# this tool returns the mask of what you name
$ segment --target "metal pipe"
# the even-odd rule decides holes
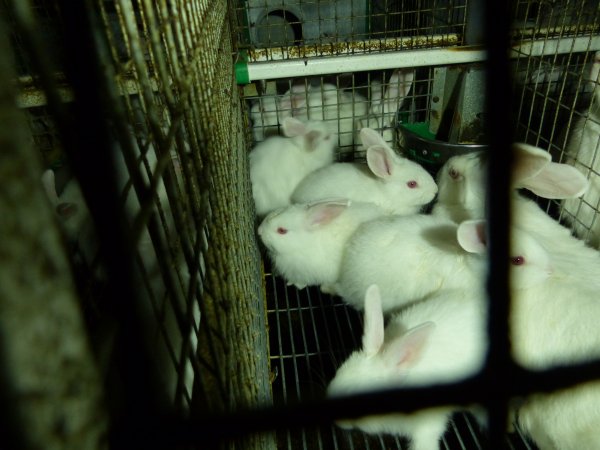
[[[281,50],[275,53],[264,54],[258,62],[248,62],[245,56],[236,65],[236,75],[238,84],[245,84],[258,80],[283,79],[288,78],[386,69],[474,63],[486,61],[486,51],[480,46],[461,46],[444,48],[391,51],[383,53],[356,53],[344,55],[318,56],[298,58],[265,60],[267,57],[283,58],[292,52]],[[600,36],[593,37],[564,37],[543,41],[531,41],[512,46],[508,56],[513,59],[524,55],[533,56],[542,56],[600,50]]]

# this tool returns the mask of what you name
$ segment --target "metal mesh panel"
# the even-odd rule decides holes
[[[450,0],[404,1],[386,0],[376,1],[354,0],[316,2],[255,0],[238,4],[237,13],[239,26],[236,30],[240,44],[247,49],[251,61],[264,58],[270,59],[278,52],[286,53],[289,58],[302,57],[306,52],[315,53],[321,56],[338,55],[360,52],[371,52],[459,44],[463,43],[467,2]],[[268,54],[261,50],[268,49]]]
[[[338,160],[364,158],[364,150],[361,145],[358,135],[359,128],[368,126],[386,132],[385,137],[390,143],[397,137],[393,130],[394,124],[400,122],[416,122],[425,120],[431,115],[430,91],[433,78],[433,69],[424,68],[417,71],[409,89],[401,94],[390,98],[398,110],[397,114],[386,112],[373,112],[371,106],[374,102],[376,84],[380,92],[385,92],[398,86],[398,81],[392,80],[393,71],[377,71],[315,77],[301,77],[263,82],[259,82],[245,86],[244,91],[250,118],[252,135],[251,139],[256,143],[271,135],[281,134],[281,125],[284,118],[292,115],[313,120],[323,120],[337,133],[338,145]]]
[[[584,114],[578,111],[589,107],[593,88],[583,80],[590,71],[593,52],[598,50],[598,11],[596,2],[544,2],[520,1],[512,3],[514,48],[513,63],[515,86],[515,117],[518,129],[518,138],[552,151],[556,161],[565,161],[562,151],[570,123]],[[266,274],[267,292],[271,333],[270,352],[275,403],[287,404],[322,397],[327,383],[350,352],[358,347],[362,329],[359,315],[335,298],[323,295],[316,289],[295,290],[274,274]],[[358,105],[370,102],[373,83],[389,79],[391,71],[356,72],[346,75],[331,75],[260,80],[246,87],[244,92],[253,126],[253,141],[259,142],[269,135],[280,133],[281,119],[291,112],[280,107],[283,100],[299,91],[337,89],[349,94],[354,125],[348,136],[338,135],[340,147],[338,160],[360,160],[364,155],[355,134],[360,117]],[[261,2],[262,19],[248,19],[258,15],[253,4],[237,13],[244,34],[240,40],[251,48],[247,59],[259,61],[294,58],[293,51],[281,47],[296,45],[303,51],[309,42],[297,36],[304,22],[297,15],[275,14],[272,18],[265,11],[270,6]],[[351,433],[324,426],[320,428],[278,432],[278,444],[282,448],[405,448],[407,441],[367,435],[357,431]],[[412,91],[398,106],[397,120],[411,123],[431,119],[437,68],[423,67],[418,71]],[[456,415],[448,428],[440,448],[457,449],[485,448],[489,445],[481,435],[474,420],[468,415]],[[411,2],[403,2],[405,13],[379,16],[373,1],[371,21],[382,27],[379,35],[386,38],[427,33],[424,29],[407,25],[419,22],[410,14]],[[516,449],[537,449],[518,428],[506,436],[506,447]],[[304,55],[313,57],[345,54],[347,47],[331,44],[332,52],[315,51]],[[341,108],[328,119],[339,133],[344,128]],[[314,117],[327,120],[327,106],[317,105]],[[367,39],[376,34],[358,33],[349,36],[348,41]],[[276,61],[269,69],[277,74]],[[547,209],[556,214],[557,204]],[[320,35],[318,43],[322,44],[325,38]],[[373,52],[385,49],[372,47]],[[262,35],[258,25],[264,26]]]
[[[158,367],[162,387],[181,416],[230,411],[270,403],[266,330],[260,260],[256,245],[246,157],[246,125],[233,75],[231,30],[226,2],[98,1],[89,9],[101,26],[94,31],[99,38],[98,58],[107,70],[107,119],[111,132],[111,149],[116,161],[117,177],[123,206],[113,219],[126,218],[128,236],[136,245],[134,282],[145,327],[145,340]],[[52,104],[46,106],[47,96],[37,78],[39,64],[22,64],[18,67],[22,74],[20,97],[22,107],[28,108],[32,137],[45,156],[46,167],[54,170],[58,197],[69,183],[77,183],[53,123]],[[92,334],[95,320],[107,319],[102,300],[104,265],[97,248],[82,249],[81,236],[76,233],[72,247],[75,265],[84,286],[92,286],[94,292],[85,291],[84,300],[92,305]],[[31,54],[31,43],[23,42],[23,17],[13,13],[14,4],[6,0],[2,5],[13,28],[14,51],[27,61]],[[251,438],[240,444],[244,448],[268,448],[272,445],[268,434]],[[53,27],[63,18],[58,7],[49,1],[39,7],[53,12]],[[111,352],[110,336],[96,347],[101,361]],[[34,13],[24,7],[33,32],[41,14],[36,7]],[[68,85],[60,84],[59,99],[71,102]],[[61,46],[43,39],[44,46],[60,51]],[[50,52],[54,69],[63,67]],[[103,371],[113,371],[109,361]],[[54,79],[65,80],[60,72]]]
[[[597,69],[594,73],[595,52],[600,51],[600,42],[598,35],[600,28],[600,11],[596,2],[529,3],[520,2],[516,4],[517,17],[521,18],[516,27],[521,44],[526,46],[514,59],[516,100],[515,109],[519,138],[549,150],[554,160],[572,164],[585,174],[592,184],[596,184],[598,141],[595,124],[599,121],[595,109],[597,94]],[[597,247],[600,241],[595,227],[599,201],[594,187],[580,199],[564,202],[549,202],[547,210],[568,225],[572,226],[577,235]],[[584,124],[588,124],[584,133],[590,138],[579,146],[576,140]]]

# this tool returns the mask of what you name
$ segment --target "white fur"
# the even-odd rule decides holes
[[[256,100],[252,105],[250,109],[250,116],[252,124],[252,132],[255,143],[262,141],[267,137],[279,134],[279,127],[286,117],[291,117],[292,113],[291,108],[281,104],[280,98],[273,96],[264,96]]]
[[[301,288],[310,285],[320,285],[331,293],[331,286],[338,277],[342,252],[348,238],[361,223],[380,217],[383,213],[379,208],[371,204],[351,203],[347,201],[330,201],[311,205],[297,204],[274,211],[264,219],[258,229],[258,234],[268,250],[276,269],[289,283]],[[286,234],[277,233],[279,228],[286,229]]]
[[[262,216],[276,209],[289,205],[291,194],[300,182],[310,173],[333,162],[333,153],[336,143],[335,134],[331,132],[323,122],[301,122],[293,118],[286,118],[283,122],[283,130],[287,137],[277,136],[272,136],[258,144],[251,151],[249,157],[253,197],[255,202],[257,216]]]
[[[451,289],[477,285],[484,275],[486,260],[481,256],[463,251],[456,239],[457,225],[449,220],[429,215],[410,215],[408,216],[389,216],[380,218],[358,227],[348,244],[343,255],[339,279],[334,288],[349,304],[358,309],[362,308],[364,292],[370,284],[377,284],[381,291],[383,302],[383,310],[387,313],[413,302],[417,302],[442,289]]]
[[[339,140],[339,146],[344,150],[351,149],[353,143],[356,117],[364,117],[367,111],[367,100],[356,92],[350,92],[342,90],[331,84],[323,84],[319,86],[295,86],[282,97],[282,104],[287,105],[289,100],[292,106],[292,115],[302,120],[321,120],[326,122],[331,131],[337,133]]]
[[[425,386],[431,384],[458,381],[478,372],[484,360],[486,347],[485,322],[485,303],[480,291],[460,290],[445,291],[442,295],[434,295],[423,302],[407,308],[392,318],[383,333],[383,312],[381,308],[381,300],[377,286],[373,285],[367,289],[364,302],[365,325],[362,349],[353,353],[341,366],[327,388],[328,396],[338,397],[392,388]],[[368,433],[390,433],[410,437],[413,450],[439,450],[439,442],[452,412],[460,408],[452,406],[442,406],[404,414],[400,413],[343,420],[337,424],[345,428],[358,428]]]
[[[391,214],[414,214],[435,197],[437,187],[432,177],[419,164],[397,155],[383,140],[375,130],[363,129],[360,134],[364,143],[368,144],[367,157],[367,164],[357,163],[336,163],[318,170],[307,176],[297,187],[292,195],[292,202],[305,203],[328,198],[341,197],[348,198],[354,201],[375,203]]]
[[[600,334],[597,327],[600,322],[599,281],[584,283],[577,274],[566,272],[559,266],[547,280],[530,288],[513,293],[510,323],[514,355],[519,364],[532,369],[544,369],[563,364],[578,363],[600,358]],[[565,389],[549,394],[536,394],[529,397],[519,412],[519,421],[522,427],[534,440],[542,450],[555,449],[567,450],[600,448],[600,382],[592,382],[573,388]]]
[[[572,129],[565,150],[566,162],[572,165],[588,178],[590,186],[581,199],[577,198],[565,199],[562,203],[563,208],[568,213],[563,216],[570,224],[576,235],[584,239],[592,246],[596,248],[600,248],[600,218],[598,212],[600,205],[600,89],[598,83],[598,77],[600,70],[600,52],[596,52],[590,75],[590,81],[595,88],[591,103],[586,115],[578,119]]]
[[[359,226],[349,241],[343,255],[339,278],[334,288],[348,303],[356,308],[362,308],[362,294],[372,282],[379,286],[383,299],[383,310],[387,313],[409,304],[421,301],[429,296],[448,289],[474,288],[480,285],[486,274],[488,260],[481,254],[487,251],[485,228],[476,221],[468,221],[458,225],[445,218],[430,215],[384,216]],[[510,257],[511,288],[524,289],[542,282],[555,271],[545,246],[538,243],[530,232],[513,226]]]
[[[356,129],[368,128],[375,129],[380,131],[385,141],[393,145],[395,141],[396,114],[402,103],[409,93],[413,84],[415,73],[415,69],[397,69],[392,74],[385,90],[380,82],[376,81],[372,82],[371,87],[371,102],[369,107],[368,116],[358,121]]]
[[[447,217],[457,223],[471,219],[480,219],[485,217],[486,175],[487,168],[483,160],[485,154],[481,152],[476,152],[467,154],[454,156],[448,159],[437,173],[438,196],[431,214]]]

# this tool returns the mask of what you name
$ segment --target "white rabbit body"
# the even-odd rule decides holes
[[[364,330],[361,350],[355,352],[342,364],[327,389],[328,396],[335,397],[402,387],[417,387],[446,382],[456,382],[475,374],[480,370],[486,353],[487,341],[485,331],[486,306],[480,291],[459,289],[436,294],[425,301],[406,308],[392,317],[384,332],[384,320],[379,291],[376,285],[372,285],[366,291],[364,302]],[[358,428],[368,433],[390,433],[410,437],[413,450],[439,450],[439,441],[445,430],[451,414],[460,408],[452,406],[440,406],[410,413],[400,413],[343,420],[337,422],[342,428]],[[476,415],[481,423],[483,418]]]
[[[590,186],[581,199],[575,198],[565,199],[562,203],[563,209],[569,213],[562,216],[570,223],[575,234],[585,240],[593,247],[600,248],[600,219],[598,212],[600,205],[600,89],[598,78],[600,70],[600,52],[596,52],[590,75],[590,79],[595,89],[587,115],[578,119],[571,132],[565,150],[567,163],[571,164],[589,179]]]
[[[486,275],[487,261],[482,254],[486,249],[485,230],[481,221],[467,221],[458,225],[446,218],[429,215],[413,215],[409,216],[388,216],[373,220],[358,227],[345,248],[340,269],[340,275],[333,289],[348,303],[356,308],[361,308],[363,293],[370,284],[375,283],[381,290],[383,301],[383,310],[387,313],[411,303],[415,303],[437,292],[447,289],[473,288],[482,284]],[[532,240],[528,232],[512,226],[511,257],[511,271],[517,271],[511,275],[514,289],[521,289],[543,281],[553,269],[545,249]]]
[[[519,410],[519,423],[521,427],[535,442],[540,450],[569,450],[596,449],[600,448],[600,416],[598,406],[600,402],[600,382],[589,382],[569,389],[558,391],[552,394],[533,394]]]
[[[292,112],[292,116],[304,120],[321,120],[326,122],[330,130],[338,135],[341,150],[350,149],[353,143],[356,119],[366,115],[368,107],[367,100],[356,92],[351,93],[337,88],[332,84],[325,83],[319,86],[293,86],[281,99],[281,107],[285,110],[289,107]]]
[[[395,141],[395,120],[397,112],[405,98],[409,93],[415,77],[415,69],[397,69],[392,74],[386,89],[383,91],[383,85],[376,81],[372,82],[371,87],[371,100],[367,117],[361,119],[357,122],[356,129],[368,128],[380,130],[384,140],[392,145]]]
[[[437,191],[437,187],[432,177],[419,164],[397,155],[383,140],[375,130],[363,129],[361,133],[362,142],[367,148],[367,164],[357,163],[335,163],[314,172],[301,181],[292,195],[292,202],[306,203],[328,198],[348,198],[354,201],[375,203],[391,214],[411,214],[416,213],[434,198]]]
[[[252,123],[252,132],[255,143],[262,141],[267,137],[277,135],[279,131],[279,126],[286,117],[291,117],[292,114],[291,107],[282,105],[279,97],[273,96],[265,96],[256,100],[252,105],[250,109],[250,116]]]
[[[289,205],[291,194],[300,182],[310,173],[333,162],[333,152],[336,145],[335,134],[331,132],[323,122],[309,122],[305,123],[293,118],[286,118],[283,122],[282,127],[286,137],[278,136],[273,136],[258,144],[251,151],[249,157],[253,197],[255,202],[257,216],[262,216],[273,210]]]
[[[600,305],[598,294],[600,287],[597,271],[594,283],[591,278],[582,283],[581,275],[573,271],[573,266],[567,266],[567,272],[562,265],[554,264],[554,272],[544,282],[523,290],[513,292],[510,323],[514,356],[518,363],[529,369],[544,369],[564,364],[586,362],[600,357],[600,334],[597,327],[600,322]],[[565,389],[549,394],[535,394],[529,397],[519,412],[519,424],[534,440],[542,450],[556,449],[565,450],[600,448],[600,382],[590,382],[573,388]]]
[[[258,229],[258,233],[266,247],[277,271],[290,283],[302,288],[308,285],[321,285],[325,291],[331,292],[331,286],[338,276],[342,252],[348,238],[361,223],[381,216],[383,212],[373,204],[365,203],[353,203],[346,201],[329,201],[310,205],[297,204],[274,211],[265,218]]]
[[[407,304],[421,300],[444,287],[449,289],[477,285],[485,274],[485,259],[479,256],[466,253],[461,249],[456,239],[457,225],[449,220],[429,215],[411,215],[407,216],[386,216],[359,226],[347,245],[343,255],[339,277],[334,289],[348,303],[358,309],[362,308],[364,292],[370,284],[377,284],[381,290],[384,312],[388,313]]]

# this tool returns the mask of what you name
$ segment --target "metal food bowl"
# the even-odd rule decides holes
[[[488,145],[481,143],[453,143],[437,140],[434,134],[429,131],[429,122],[419,122],[417,123],[400,123],[397,127],[398,145],[405,155],[407,157],[421,164],[429,170],[435,173],[450,157],[454,156],[488,149]]]

